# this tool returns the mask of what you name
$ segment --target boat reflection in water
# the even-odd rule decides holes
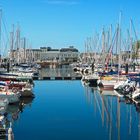
[[[101,134],[106,132],[105,139],[111,140],[114,139],[120,140],[123,139],[136,139],[140,140],[140,106],[139,104],[135,105],[133,102],[133,104],[130,102],[122,98],[115,96],[115,95],[114,91],[105,91],[100,91],[96,88],[91,88],[87,86],[85,86],[85,95],[88,102],[89,106],[91,106],[95,117],[100,116],[100,121],[102,128],[103,129],[99,130]]]
[[[32,102],[34,98],[22,98],[18,104],[16,104],[8,105],[3,114],[2,112],[0,115],[0,140],[1,138],[6,139],[7,135],[6,133],[7,133],[9,128],[12,127],[13,123],[14,125],[14,121],[17,121],[19,117],[20,113],[22,113],[27,106],[31,106]]]
[[[31,106],[32,102],[34,98],[30,97],[29,99],[29,97],[27,98],[23,97],[25,98],[21,98],[19,104],[15,104],[11,105],[8,106],[6,112],[8,113],[6,114],[10,116],[12,120],[10,121],[14,122],[12,121],[17,120],[20,114],[21,113],[22,113],[26,106]]]

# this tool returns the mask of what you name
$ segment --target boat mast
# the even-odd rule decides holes
[[[86,63],[90,64],[91,59],[90,52],[90,47],[91,43],[90,38],[89,36],[87,39],[87,54],[88,62]]]
[[[110,26],[109,37],[109,45],[111,48],[112,42],[112,25]],[[113,50],[112,48],[111,57],[111,68],[112,70],[113,58]]]
[[[103,57],[102,62],[104,70],[105,68],[105,64],[106,66],[105,61],[105,57],[106,53],[105,48],[105,32],[103,27],[102,36],[102,51],[101,55],[104,55],[100,57]]]
[[[23,53],[24,57],[24,64],[26,61],[26,38],[24,36],[23,41],[23,45],[24,55]]]
[[[87,63],[87,39],[85,42],[85,48],[84,59],[84,63]]]
[[[137,37],[137,34],[132,19],[131,19],[131,24],[134,32],[134,35],[135,35],[135,40],[136,40],[135,46],[133,47],[133,44],[132,45],[134,51],[134,61],[133,61],[134,71],[135,71],[135,63],[138,63],[137,58],[138,58],[138,49],[139,49],[138,37]],[[132,43],[133,43],[133,42]]]
[[[2,62],[2,51],[1,53],[2,47],[2,9],[0,9],[0,66]]]
[[[20,53],[20,29],[19,24],[16,32],[16,52],[17,64],[21,63],[20,62],[20,55],[19,57]]]
[[[132,20],[130,18],[130,53],[131,51],[130,55],[130,59],[129,64],[131,64],[132,60],[133,47],[132,44]]]
[[[121,67],[121,23],[122,13],[120,12],[119,20],[118,31],[119,32],[118,35],[119,42],[118,45],[119,43],[118,50],[118,81],[119,79],[119,74]]]
[[[10,57],[9,55],[10,59],[10,67],[12,67],[13,59],[14,61],[13,55],[14,51],[13,53],[14,41],[14,26],[13,24],[13,29],[11,33],[10,31]]]
[[[23,63],[27,62],[26,61],[26,38],[24,36],[21,40],[21,51],[22,49],[21,58],[22,58],[21,61]]]

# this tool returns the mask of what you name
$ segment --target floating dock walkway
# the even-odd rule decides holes
[[[81,80],[82,77],[59,77],[61,76],[57,77],[52,77],[46,76],[48,77],[33,77],[33,80]]]

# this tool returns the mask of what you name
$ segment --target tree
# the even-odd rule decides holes
[[[136,61],[137,63],[137,60],[140,56],[139,49],[140,51],[140,40],[139,40],[135,42],[132,47],[132,58],[133,62]]]

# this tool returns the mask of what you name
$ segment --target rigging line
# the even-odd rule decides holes
[[[111,42],[110,46],[108,50],[109,53],[110,48],[112,53],[112,48],[115,43],[115,39],[117,35],[117,30],[116,30]]]
[[[136,40],[137,42],[138,40],[137,33],[136,32],[133,21],[132,20],[131,18],[131,22],[133,29]],[[138,53],[138,46],[136,49],[135,47],[134,45],[133,49],[136,56]],[[138,63],[137,57],[138,57],[137,55],[136,59],[137,65]],[[137,44],[136,43],[136,45],[137,45]]]
[[[10,42],[7,41],[4,46],[5,46],[4,52],[6,56],[6,52],[9,52],[7,51],[8,47],[8,43]],[[7,53],[7,55],[8,55],[8,54]]]
[[[99,52],[99,48],[101,44],[102,35],[102,31],[101,34],[99,36],[97,43],[97,52]]]
[[[3,34],[3,36],[1,36],[1,42],[2,42],[2,40],[4,40],[3,45],[5,49],[4,50],[3,53],[4,53],[3,55],[5,55],[5,52],[8,47],[7,46],[8,46],[8,43],[10,42],[9,37],[8,37],[8,31],[7,32],[6,23],[4,22],[4,17],[3,16],[1,17],[1,35]],[[2,29],[2,24],[5,30]],[[3,31],[5,34],[2,33]],[[4,42],[6,42],[5,44]],[[7,41],[4,41],[7,40]],[[6,39],[7,38],[7,39]]]
[[[138,39],[137,34],[135,29],[134,24],[131,18],[132,28],[133,26],[134,34],[137,41]]]
[[[93,44],[94,50],[96,53],[97,49],[96,51],[97,47],[96,49],[97,45],[97,44],[99,40],[99,34],[95,33],[94,37],[93,38]]]
[[[5,33],[7,37],[9,42],[10,42],[8,33],[5,22],[4,23],[4,18],[2,18],[2,22],[5,30]]]
[[[102,37],[102,31],[101,34],[100,34],[98,39],[97,46],[96,53],[99,52],[100,52],[101,41]],[[100,57],[97,61],[97,64],[100,63],[101,59],[100,61]],[[101,53],[102,53],[102,52],[101,51]]]
[[[122,46],[124,46],[125,51],[127,46],[127,41],[126,40],[122,40]]]
[[[108,51],[109,52],[107,56],[106,57],[105,63],[108,63],[110,59],[112,51],[113,51],[113,47],[115,43],[115,39],[117,36],[117,30],[116,30],[113,37],[109,48]]]
[[[4,46],[3,52],[0,52],[4,55],[2,56],[6,56],[6,52],[9,52],[7,50],[8,46],[8,42],[5,43],[3,42],[2,46]]]
[[[113,43],[112,43],[115,37],[116,31],[113,37],[113,39],[111,40],[111,44],[109,45],[109,47],[107,51],[108,53],[111,53],[112,51],[111,49],[112,49],[113,46]],[[105,64],[107,61],[109,61],[110,54],[107,54],[105,58]],[[102,50],[103,51],[103,50]],[[110,50],[111,50],[111,51]],[[110,51],[110,52],[109,52]]]
[[[13,29],[12,31],[13,35],[13,49],[15,49],[16,45],[16,34],[14,28],[14,24],[12,25]]]
[[[127,37],[128,35],[127,41],[128,49],[127,47],[128,51],[132,51],[130,50],[132,49],[130,43],[131,45],[130,39],[131,41],[130,32],[127,28]]]

